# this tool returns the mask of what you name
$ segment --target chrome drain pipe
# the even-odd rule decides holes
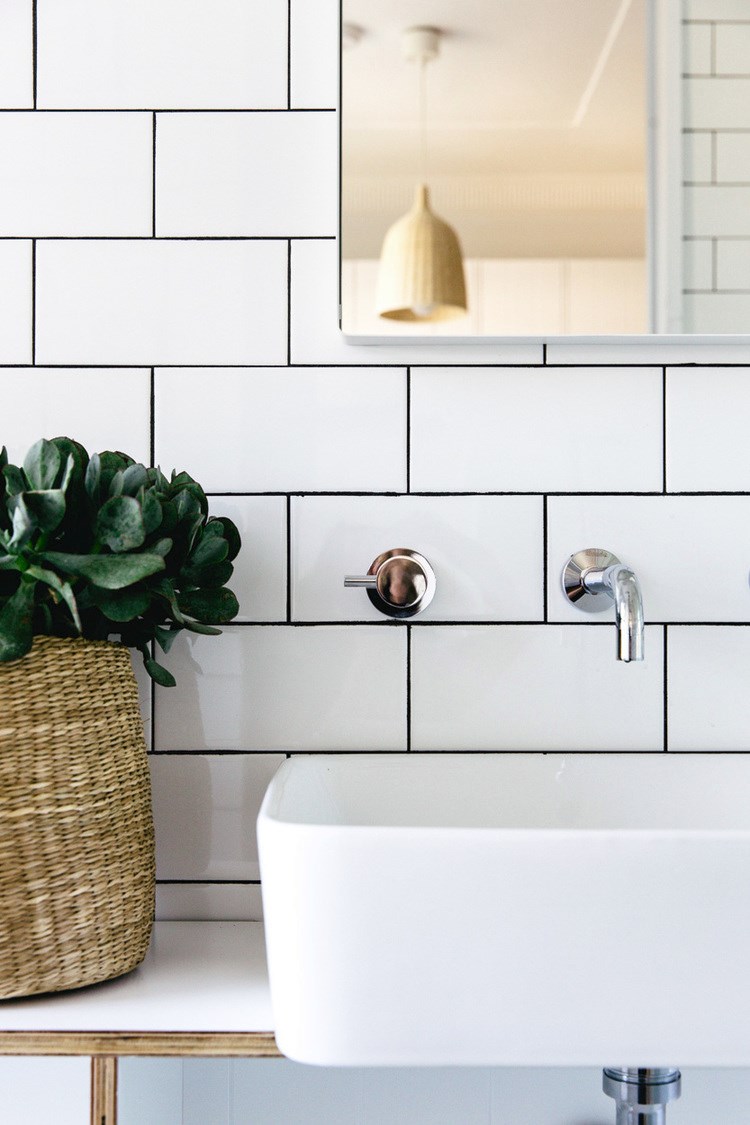
[[[603,1072],[603,1092],[616,1100],[616,1125],[665,1125],[667,1104],[681,1096],[681,1072],[675,1068],[605,1068]]]

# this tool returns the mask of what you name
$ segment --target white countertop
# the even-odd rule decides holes
[[[262,922],[164,921],[156,923],[149,952],[141,966],[122,978],[78,990],[35,998],[0,1001],[0,1045],[4,1032],[183,1033],[270,1033],[273,1025],[267,974]]]

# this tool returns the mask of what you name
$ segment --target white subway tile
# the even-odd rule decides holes
[[[750,130],[746,132],[719,132],[716,137],[717,153],[717,178],[720,183],[750,183]]]
[[[262,920],[263,916],[260,885],[254,884],[226,884],[206,882],[193,883],[156,883],[156,920]]]
[[[189,460],[197,465],[196,474],[209,491],[400,491],[406,487],[406,378],[403,369],[238,369],[234,370],[158,370],[156,377],[156,459],[166,466]],[[196,416],[211,424],[204,428],[200,445],[196,447],[191,427]]]
[[[71,113],[0,113],[0,164],[4,168],[0,183],[0,234],[16,236],[144,236],[152,234],[152,127],[151,114]]]
[[[750,294],[738,294],[711,293],[707,294],[688,294],[683,297],[684,332],[715,334],[736,334],[747,335],[750,322]],[[725,354],[728,362],[740,363],[750,358],[747,347],[740,344],[735,346],[735,355],[731,347],[725,350]],[[703,348],[699,354],[706,363],[721,362],[721,355],[712,347],[703,355]],[[697,354],[693,350],[693,363]]]
[[[10,461],[20,463],[29,447],[42,437],[68,436],[80,442],[91,453],[110,449],[123,451],[142,463],[148,463],[150,439],[149,371],[142,369],[51,369],[38,367],[30,370],[0,369],[0,395],[7,411],[6,419],[12,419],[12,431],[0,436],[0,444],[7,445]]]
[[[375,344],[349,343],[338,328],[338,244],[333,240],[292,242],[291,331],[292,362],[303,364],[361,364],[370,366],[399,364],[542,363],[543,353],[541,343],[510,342],[498,344],[486,342],[466,343],[457,339],[440,343],[405,343],[384,338]]]
[[[750,237],[742,239],[717,239],[717,289],[722,290],[743,290],[750,291]]]
[[[504,491],[652,490],[661,488],[661,372],[656,368],[614,368],[602,369],[465,369],[413,370],[411,402],[411,486],[414,491]],[[623,399],[639,402],[639,426],[633,427],[628,412],[618,409]]]
[[[720,75],[743,75],[750,78],[750,23],[738,23],[732,24],[717,24],[715,32],[716,36],[716,72]],[[746,6],[744,20],[747,21],[750,14]]]
[[[160,114],[157,119],[157,234],[161,236],[221,235],[228,236],[335,236],[337,224],[337,125],[334,113],[246,113]]]
[[[266,788],[285,755],[150,755],[155,831],[157,846],[157,878],[171,880],[259,879],[259,868],[255,823]]]
[[[284,242],[119,240],[62,241],[52,240],[37,243],[37,360],[42,363],[203,364],[284,363],[286,358],[286,294],[287,248]]]
[[[329,0],[291,0],[291,108],[331,108],[336,106],[338,99],[338,69],[339,31],[337,6]]]
[[[235,522],[241,535],[243,546],[233,563],[235,571],[228,583],[240,602],[238,621],[278,621],[286,618],[287,534],[286,498],[274,496],[218,496],[209,497],[210,512],[211,516],[227,516]]]
[[[0,364],[32,363],[32,245],[30,241],[0,240]]]
[[[575,497],[551,497],[548,502],[548,572],[549,620],[563,622],[614,621],[613,608],[596,615],[586,614],[567,602],[561,589],[561,574],[570,554],[589,547],[608,549],[636,572],[642,588],[646,621],[673,622],[750,621],[750,590],[747,585],[750,568],[750,497],[702,496],[620,497],[579,496]]]
[[[713,185],[689,187],[684,188],[684,233],[688,235],[701,236],[750,236],[750,186],[734,186]]]
[[[384,620],[363,589],[344,589],[344,574],[365,574],[373,560],[382,552],[402,545],[419,551],[430,562],[437,579],[435,598],[418,620],[541,620],[543,614],[542,501],[540,497],[313,497],[292,499],[292,615],[294,620]]]
[[[3,0],[0,10],[0,108],[31,108],[33,104],[33,9],[32,0]]]
[[[686,239],[683,243],[683,283],[686,290],[710,290],[713,286],[713,272],[714,244],[712,239]]]
[[[712,30],[710,24],[686,23],[683,27],[683,73],[693,75],[709,75],[712,70]]]
[[[406,742],[406,630],[403,626],[257,627],[228,627],[221,637],[180,637],[164,660],[177,678],[177,687],[159,692],[155,712],[156,749],[163,750],[404,750]]]
[[[667,483],[670,491],[750,491],[750,460],[747,453],[747,420],[750,415],[750,367],[718,367],[712,368],[669,370],[667,374]]]
[[[706,627],[670,628],[668,635],[668,735],[669,749],[688,751],[750,751],[750,697],[747,686],[750,675],[750,631],[741,627]]]
[[[287,96],[287,5],[276,3],[249,3],[241,0],[125,0],[38,0],[38,105],[42,108],[285,108]]]
[[[692,129],[715,129],[750,128],[750,78],[699,78],[683,78],[683,120]]]
[[[712,134],[708,132],[683,132],[683,178],[686,183],[710,183],[713,179],[713,145]]]
[[[412,749],[417,750],[599,750],[659,750],[663,739],[662,629],[647,628],[645,662],[626,664],[616,661],[614,627],[510,626],[412,628]]]

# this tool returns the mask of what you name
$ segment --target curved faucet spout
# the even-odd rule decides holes
[[[627,662],[644,660],[644,616],[640,585],[634,572],[609,551],[598,548],[587,548],[570,556],[563,570],[562,579],[563,592],[568,601],[584,612],[593,613],[607,609],[610,602],[614,600],[617,632],[616,659]]]
[[[641,591],[637,577],[630,568],[620,563],[616,563],[604,568],[592,568],[582,574],[582,581],[586,590],[593,594],[605,593],[614,600],[617,632],[617,659],[626,662],[644,660],[644,618]]]

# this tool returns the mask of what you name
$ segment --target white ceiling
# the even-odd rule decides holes
[[[634,177],[645,177],[646,123],[645,0],[343,0],[343,19],[364,29],[359,43],[342,54],[344,212],[349,184],[353,207],[369,211],[374,228],[388,217],[378,205],[364,203],[363,185],[376,184],[379,177],[412,179],[420,177],[418,131],[419,65],[405,61],[401,51],[401,32],[411,26],[435,26],[443,32],[440,56],[427,66],[427,180],[442,183],[448,200],[450,181],[463,184],[457,194],[466,197],[469,182],[481,183],[485,196],[489,185],[544,176],[569,177],[580,183],[620,176],[632,185]]]

